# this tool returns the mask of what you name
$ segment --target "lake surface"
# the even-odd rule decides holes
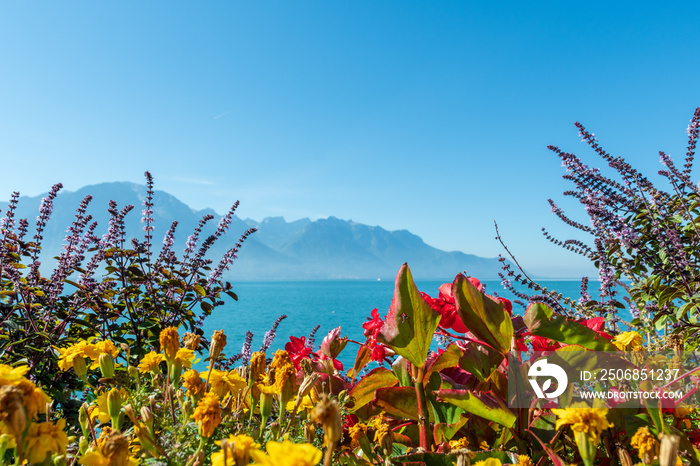
[[[278,349],[284,348],[290,336],[307,336],[316,325],[320,325],[316,338],[316,350],[326,334],[335,327],[342,326],[342,335],[361,342],[365,342],[362,325],[370,315],[373,308],[378,308],[382,318],[386,315],[392,299],[394,285],[393,281],[319,281],[297,282],[242,282],[234,284],[234,290],[240,298],[237,302],[227,298],[227,303],[215,309],[211,316],[206,319],[203,328],[205,336],[209,337],[216,330],[224,329],[228,342],[225,353],[229,356],[240,352],[247,330],[253,331],[254,336],[252,348],[254,352],[260,348],[265,333],[279,316],[285,313],[288,317],[278,326],[277,336],[267,354],[271,355]],[[575,299],[580,297],[580,281],[543,281],[541,285]],[[502,288],[500,281],[484,281],[487,294],[495,294],[513,300],[514,296]],[[416,281],[418,289],[436,298],[441,281]],[[350,342],[339,359],[347,366],[349,361],[353,361],[358,347]],[[599,283],[591,281],[589,291],[593,296]],[[514,313],[522,314],[524,310],[514,303]]]

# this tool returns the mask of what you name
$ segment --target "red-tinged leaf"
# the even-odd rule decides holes
[[[361,345],[358,351],[353,368],[348,371],[348,376],[353,380],[357,375],[371,360],[371,350],[365,345]]]
[[[444,423],[439,423],[435,424],[433,431],[433,436],[435,444],[439,444],[444,441],[448,441],[466,424],[469,419],[468,416],[461,415],[458,421],[454,423],[450,424]]]
[[[457,312],[468,330],[480,339],[504,355],[510,351],[513,332],[513,326],[510,316],[500,301],[496,301],[488,297],[478,290],[463,274],[458,274],[452,285],[452,294],[455,300]]]
[[[411,272],[407,265],[403,263],[396,277],[394,294],[389,312],[379,335],[378,340],[384,343],[398,354],[406,358],[415,366],[420,368],[424,366],[434,333],[440,321],[441,315],[433,310],[422,297],[412,278]]]
[[[459,360],[459,366],[475,376],[482,382],[487,380],[503,361],[504,356],[493,348],[473,342],[469,342],[465,347],[463,355]]]
[[[592,329],[578,323],[568,320],[562,315],[554,314],[550,307],[541,303],[534,303],[529,306],[525,312],[524,321],[529,331],[532,335],[544,337],[559,342],[576,345],[595,351],[607,351],[616,352],[620,350],[616,347],[605,338]]]
[[[467,412],[509,428],[513,427],[516,421],[517,417],[506,405],[503,401],[490,392],[480,392],[476,393],[469,390],[438,390],[435,393],[439,401],[450,403],[465,410]]]
[[[449,345],[445,351],[439,355],[426,368],[424,382],[425,384],[429,379],[431,374],[435,372],[439,372],[444,369],[456,366],[463,354],[463,350],[456,344],[454,343]]]
[[[401,456],[395,456],[391,458],[391,463],[404,466],[416,465],[433,466],[454,466],[454,456],[441,453],[424,452],[422,453],[412,453]]]
[[[398,384],[398,380],[391,370],[381,367],[373,370],[359,381],[351,390],[349,394],[354,400],[354,404],[352,410],[356,410],[370,402],[374,399],[376,391],[381,388],[389,387],[393,387]]]
[[[382,388],[377,390],[374,399],[374,404],[389,414],[398,418],[418,420],[418,407],[416,391],[414,387],[393,387],[391,388]]]
[[[550,448],[541,440],[530,430],[527,431],[539,442],[543,449],[549,457],[552,462],[552,466],[566,466],[567,464]]]

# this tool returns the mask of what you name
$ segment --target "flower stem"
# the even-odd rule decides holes
[[[418,373],[414,383],[418,404],[418,421],[420,445],[426,452],[431,450],[431,440],[429,432],[429,415],[423,382],[424,374],[424,368],[418,368]]]

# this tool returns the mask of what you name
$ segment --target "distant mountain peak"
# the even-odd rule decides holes
[[[308,217],[288,222],[281,216],[264,218],[260,221],[235,217],[228,234],[211,249],[210,257],[215,261],[236,243],[239,235],[248,228],[255,227],[259,230],[248,239],[241,249],[228,277],[234,280],[292,280],[361,279],[393,278],[402,263],[408,262],[415,278],[450,280],[458,273],[465,270],[471,275],[484,279],[496,279],[501,268],[497,259],[480,257],[460,252],[448,252],[429,246],[418,236],[405,229],[389,231],[379,226],[372,226],[332,216],[311,221]],[[67,226],[74,220],[75,209],[86,194],[94,196],[89,211],[99,225],[96,234],[101,235],[109,225],[108,202],[113,199],[121,207],[132,203],[136,208],[126,218],[126,234],[143,239],[143,226],[141,222],[141,205],[146,196],[146,187],[133,182],[108,182],[83,187],[76,191],[61,191],[55,201],[54,212],[44,234],[42,258],[48,265],[61,248]],[[175,219],[179,222],[175,237],[175,251],[181,252],[185,242],[203,216],[209,213],[215,217],[204,228],[199,238],[204,239],[213,232],[221,217],[212,209],[194,210],[167,192],[158,190],[154,194],[154,246],[159,247],[160,240]],[[40,199],[45,195],[20,198],[16,218],[36,219]],[[0,202],[0,208],[5,211],[8,202]]]

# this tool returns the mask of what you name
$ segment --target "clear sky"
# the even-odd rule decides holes
[[[595,163],[572,123],[582,121],[608,149],[651,175],[659,169],[658,150],[683,158],[687,123],[700,102],[699,2],[608,2],[306,1],[148,1],[1,2],[0,7],[0,154],[3,172],[0,195],[5,201],[13,190],[35,196],[59,181],[69,190],[104,181],[142,181],[145,169],[153,172],[157,189],[168,191],[196,209],[211,207],[222,214],[238,198],[242,217],[284,216],[287,220],[333,216],[390,229],[409,229],[435,247],[493,257],[503,251],[494,239],[493,221],[497,220],[508,245],[531,273],[547,276],[576,276],[583,270],[584,262],[548,243],[541,235],[543,225],[566,238],[568,232],[551,213],[546,198],[561,199],[566,186],[559,160],[545,148],[554,143]],[[564,203],[573,214],[583,212],[575,205]]]

